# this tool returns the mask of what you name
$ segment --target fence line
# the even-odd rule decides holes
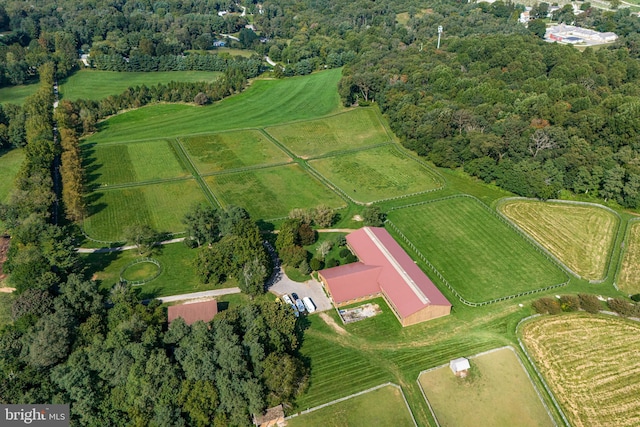
[[[132,286],[139,286],[147,283],[157,278],[162,272],[162,267],[158,260],[148,257],[138,258],[133,261],[125,266],[120,272],[120,281],[128,284]],[[149,279],[134,281],[128,281],[123,277],[123,273],[129,268],[135,265],[146,262],[154,264],[158,267],[158,271]]]
[[[631,218],[626,222],[625,227],[625,231],[623,235],[623,239],[621,245],[624,245],[620,251],[619,260],[616,269],[612,284],[617,291],[621,291],[620,290],[616,282],[622,266],[623,259],[626,254],[628,250],[628,244],[625,244],[625,242],[628,242],[629,237],[633,223],[640,221],[640,218]]]

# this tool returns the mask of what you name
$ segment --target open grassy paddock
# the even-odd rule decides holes
[[[181,222],[185,214],[194,204],[207,202],[207,200],[201,188],[195,180],[190,179],[179,181],[148,185],[96,191],[88,196],[90,200],[90,216],[83,222],[84,229],[88,236],[94,239],[111,242],[121,241],[124,228],[132,224],[147,224],[157,231],[174,233],[184,231],[184,226]]]
[[[479,425],[479,419],[485,425],[494,427],[529,426],[534,427],[553,426],[554,424],[517,356],[509,347],[469,358],[471,367],[467,378],[459,378],[454,375],[448,365],[424,373],[418,378],[421,386],[441,426],[462,427],[467,426],[471,427]]]
[[[611,211],[591,205],[580,205],[564,203],[515,200],[506,202],[500,206],[500,210],[509,218],[547,249],[578,275],[590,280],[602,279],[606,276],[608,264],[620,219]]]
[[[535,290],[567,281],[567,276],[562,270],[549,260],[527,240],[512,229],[474,199],[463,197],[456,198],[445,199],[410,208],[395,210],[388,214],[389,219],[408,237],[418,249],[436,268],[462,297],[471,302],[482,302],[522,292]]]
[[[89,138],[89,142],[123,142],[141,139],[152,139],[160,137],[174,137],[227,130],[269,126],[298,120],[311,119],[330,114],[341,110],[337,87],[342,72],[339,68],[310,75],[281,80],[256,80],[243,92],[206,107],[178,104],[162,104],[149,106],[118,115],[100,123],[98,127],[99,132]]]
[[[90,182],[96,187],[104,187],[112,185],[189,177],[190,175],[177,157],[175,150],[170,141],[164,140],[158,140],[125,144],[113,144],[97,145],[93,144],[83,147],[84,165]]]
[[[637,338],[640,333],[640,323],[615,317],[590,315],[582,312],[557,316],[544,316],[524,323],[520,328],[521,336],[530,355],[535,361],[572,425],[577,427],[610,425],[622,427],[640,425],[640,345]]]
[[[365,203],[436,189],[444,185],[435,173],[417,161],[403,154],[393,145],[380,147],[309,161],[310,165],[354,200]]]
[[[298,416],[287,420],[287,427],[319,426],[337,427],[342,426],[359,427],[357,426],[367,427],[376,425],[381,426],[415,426],[403,397],[401,390],[394,386],[390,385],[356,396],[309,413]]]
[[[242,172],[207,176],[205,180],[207,184],[222,203],[228,205],[242,206],[256,219],[271,219],[286,216],[293,208],[308,208],[323,204],[336,208],[346,205],[343,200],[296,164],[252,170]]]
[[[295,154],[303,158],[310,158],[334,152],[362,147],[391,141],[375,110],[368,108],[360,108],[320,119],[299,122],[267,128],[266,131]]]
[[[640,222],[631,222],[629,225],[628,235],[620,268],[616,283],[620,290],[630,295],[636,294],[640,293]]]
[[[9,86],[0,88],[0,104],[5,104],[9,103],[13,104],[22,105],[25,101],[27,97],[36,92],[39,86],[38,81],[27,85]]]
[[[243,130],[180,138],[180,141],[200,174],[204,174],[239,168],[280,163],[291,161],[287,154],[274,144],[258,130]]]
[[[23,149],[13,149],[11,150],[0,150],[0,202],[3,202],[7,199],[14,184],[14,180],[21,166],[25,156]]]

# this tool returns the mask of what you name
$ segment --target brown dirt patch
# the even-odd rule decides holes
[[[7,236],[0,236],[0,281],[2,281],[6,276],[3,271],[3,265],[7,258],[7,250],[8,252],[10,238]]]
[[[347,331],[336,323],[334,319],[329,316],[325,313],[320,313],[319,315],[322,320],[326,323],[339,334],[342,335],[347,335],[348,333]]]

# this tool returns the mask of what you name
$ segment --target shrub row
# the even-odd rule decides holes
[[[536,312],[540,314],[558,314],[562,312],[569,312],[581,310],[594,314],[605,308],[603,304],[595,295],[589,294],[580,294],[576,295],[563,295],[559,298],[545,297],[539,299],[533,302],[532,305]],[[624,317],[640,317],[640,305],[628,301],[622,298],[612,298],[607,300],[606,305],[610,310]]]

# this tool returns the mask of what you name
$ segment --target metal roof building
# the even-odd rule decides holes
[[[178,305],[168,306],[168,322],[170,323],[177,318],[182,318],[186,324],[190,325],[199,320],[201,320],[206,323],[213,319],[218,312],[216,300],[209,300],[209,301],[190,303],[186,303]]]

